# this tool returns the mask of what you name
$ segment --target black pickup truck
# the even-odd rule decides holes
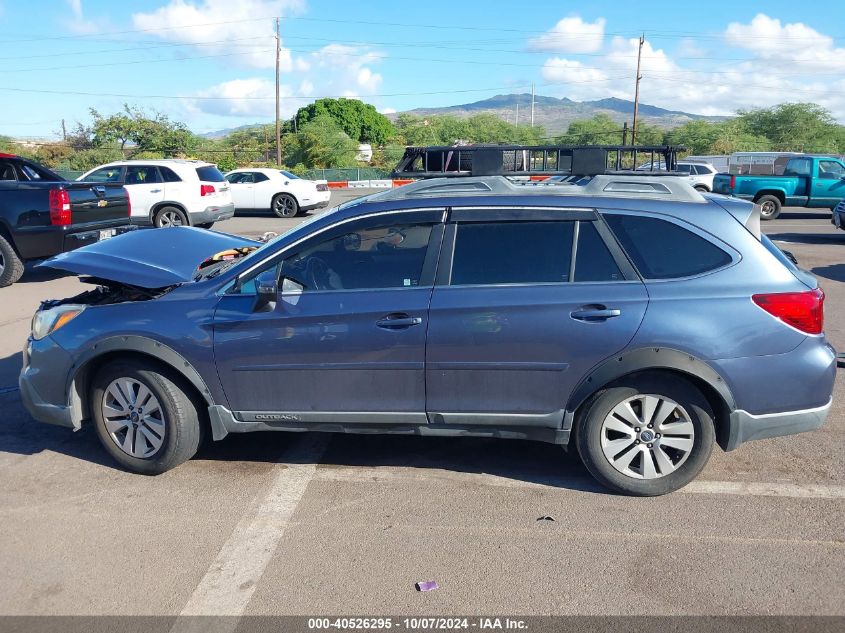
[[[70,182],[46,168],[31,161],[14,155],[0,153],[0,288],[17,282],[23,273],[25,261],[45,258],[111,237],[136,228],[129,224],[130,204],[127,192],[121,185],[102,183]]]

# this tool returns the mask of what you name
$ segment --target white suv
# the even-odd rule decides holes
[[[696,190],[709,192],[713,190],[713,185],[714,177],[718,171],[712,164],[702,162],[684,161],[678,161],[677,171],[689,173],[689,181]]]
[[[235,206],[237,210],[258,209],[265,210],[270,208],[278,217],[292,217],[310,210],[322,208],[328,206],[331,194],[325,181],[314,181],[303,179],[287,171],[269,168],[246,168],[231,171],[224,176],[230,185]]]
[[[160,160],[130,160],[113,162],[96,168],[80,176],[77,180],[123,184],[129,194],[131,206],[130,220],[135,224],[163,227],[187,225],[209,228],[216,222],[233,217],[235,209],[228,183],[215,165],[197,160],[164,159]]]

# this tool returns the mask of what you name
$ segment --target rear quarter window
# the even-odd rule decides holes
[[[605,214],[606,221],[639,272],[645,279],[670,279],[687,277],[705,273],[728,265],[733,260],[728,253],[702,237],[676,224],[656,218],[630,215]]]
[[[207,182],[223,182],[225,179],[222,173],[214,165],[209,165],[196,168],[196,171],[200,181]]]

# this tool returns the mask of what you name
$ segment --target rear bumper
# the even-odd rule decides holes
[[[88,245],[98,242],[105,231],[110,233],[113,232],[113,236],[120,235],[130,231],[136,230],[137,226],[130,224],[123,224],[118,226],[101,229],[94,229],[78,232],[65,234],[63,248],[63,252],[67,252]]]
[[[309,211],[317,209],[321,209],[329,206],[329,199],[311,204],[305,205],[300,207],[300,211]]]
[[[733,450],[741,444],[749,441],[795,434],[818,429],[824,424],[832,404],[832,397],[826,404],[815,408],[793,411],[756,415],[740,410],[733,411],[730,416],[730,430],[725,450]]]
[[[208,207],[202,211],[189,213],[190,217],[190,223],[193,225],[217,222],[229,219],[233,217],[235,213],[235,207],[234,203],[229,203],[224,205]]]

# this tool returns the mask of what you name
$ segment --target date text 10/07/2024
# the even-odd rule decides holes
[[[462,617],[411,617],[401,618],[379,617],[355,617],[321,618],[308,618],[307,626],[309,630],[327,630],[331,629],[350,630],[388,630],[392,629],[417,630],[527,630],[529,625],[525,620],[514,618],[490,617],[476,617],[472,618]]]

